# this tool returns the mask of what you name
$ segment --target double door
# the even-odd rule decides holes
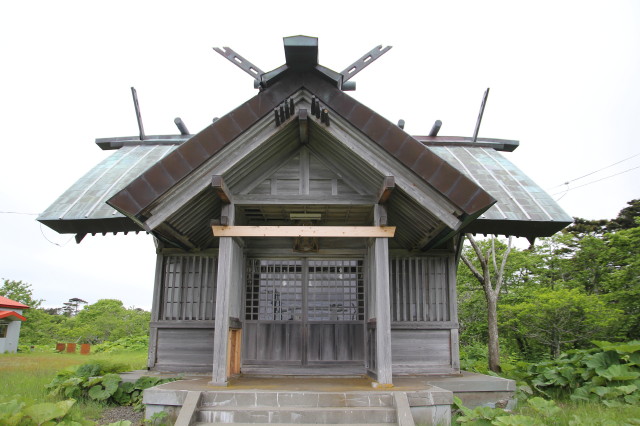
[[[364,271],[362,259],[327,259],[300,258],[296,259],[248,259],[243,334],[243,365],[269,365],[310,366],[326,364],[359,365],[364,364]]]

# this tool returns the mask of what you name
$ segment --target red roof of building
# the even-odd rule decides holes
[[[29,309],[29,306],[26,305],[12,300],[2,296],[0,296],[0,307],[6,308],[25,309]]]
[[[25,321],[26,319],[25,317],[13,311],[0,311],[0,319],[6,318],[12,316],[22,321]]]

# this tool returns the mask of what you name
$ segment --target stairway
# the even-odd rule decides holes
[[[198,425],[202,426],[226,424],[243,425],[266,425],[270,426],[300,424],[314,424],[367,426],[414,426],[406,393],[402,392],[318,392],[306,391],[296,392],[274,391],[252,391],[221,392],[190,391],[187,395],[175,425],[180,426]]]

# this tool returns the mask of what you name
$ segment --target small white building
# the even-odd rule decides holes
[[[17,350],[20,332],[21,322],[27,319],[22,315],[22,311],[30,307],[2,296],[0,296],[0,353],[15,353]]]

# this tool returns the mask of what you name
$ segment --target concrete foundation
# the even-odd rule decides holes
[[[181,380],[153,387],[143,392],[147,418],[160,411],[167,411],[172,418],[176,418],[189,392],[200,391],[197,419],[193,424],[204,424],[217,422],[264,423],[400,424],[395,393],[405,394],[412,419],[415,423],[429,425],[450,425],[453,395],[459,396],[467,406],[512,404],[515,387],[514,381],[466,372],[460,375],[432,376],[406,376],[394,377],[394,386],[390,389],[374,389],[372,380],[367,377],[275,377],[241,376],[229,381],[228,386],[220,387],[210,386],[210,375],[184,375]],[[171,373],[138,371],[124,374],[124,380],[133,380],[142,375],[148,375],[172,377]]]

